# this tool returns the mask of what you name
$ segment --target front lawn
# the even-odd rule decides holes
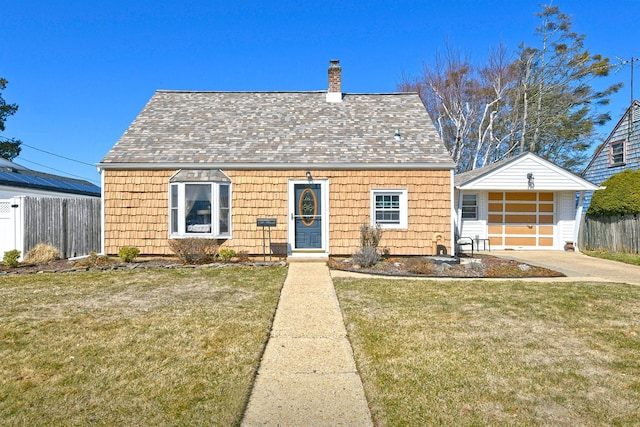
[[[6,276],[0,278],[0,415],[3,425],[155,425],[238,425],[247,401],[255,372],[267,338],[287,268],[265,268],[235,267],[215,269],[168,269]]]
[[[582,252],[586,255],[625,263],[640,266],[640,254],[624,253],[611,252],[603,251],[591,251],[583,250]]]
[[[583,425],[640,425],[640,286],[591,283],[544,283],[473,281],[456,282],[404,281],[377,279],[341,279],[333,279],[372,413],[377,425]]]

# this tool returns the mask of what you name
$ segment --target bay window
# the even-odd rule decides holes
[[[169,237],[193,237],[226,238],[231,237],[231,185],[227,177],[223,182],[201,182],[197,181],[175,182],[182,178],[194,178],[194,171],[188,171],[187,177],[178,173],[170,180],[169,191]],[[212,178],[210,173],[204,175],[200,173],[197,177],[201,178]],[[219,174],[215,174],[214,178],[220,179]]]

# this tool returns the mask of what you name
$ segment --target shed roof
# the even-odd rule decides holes
[[[369,94],[343,94],[342,102],[327,102],[326,91],[304,92],[202,92],[161,90],[156,92],[124,134],[98,165],[103,168],[200,168],[277,169],[291,168],[392,169],[450,169],[455,166],[417,94],[413,93]],[[396,138],[396,128],[401,136]]]

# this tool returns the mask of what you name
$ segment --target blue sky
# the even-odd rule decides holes
[[[277,90],[326,90],[329,59],[341,60],[344,92],[394,92],[403,74],[418,75],[424,64],[432,61],[437,50],[442,50],[446,42],[481,63],[490,48],[501,42],[514,51],[520,42],[533,43],[540,1],[356,1],[340,0],[224,1],[58,0],[5,0],[0,7],[1,46],[0,51],[0,76],[10,81],[2,96],[7,102],[19,104],[19,111],[7,120],[3,136],[21,139],[25,145],[16,162],[40,171],[84,178],[99,184],[100,179],[95,166],[110,149],[157,89],[266,91]],[[586,47],[613,60],[640,57],[640,39],[637,33],[640,17],[640,0],[619,0],[605,4],[601,0],[557,1],[552,2],[573,17],[574,30],[587,35]],[[630,102],[628,65],[602,83],[624,82],[625,87],[613,97],[609,110],[614,119],[599,131],[606,136]],[[640,63],[636,63],[635,97],[640,93]]]

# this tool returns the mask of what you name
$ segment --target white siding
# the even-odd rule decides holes
[[[0,199],[8,199],[14,197],[28,196],[33,197],[48,197],[71,198],[77,198],[98,197],[96,196],[90,196],[59,192],[26,188],[8,186],[0,185]]]
[[[517,191],[528,190],[528,184],[527,175],[532,172],[534,179],[534,190],[541,191],[554,191],[559,189],[568,190],[580,190],[584,189],[584,184],[580,182],[580,178],[574,176],[563,169],[555,166],[550,167],[548,163],[543,163],[539,159],[532,157],[526,157],[519,161],[499,169],[483,178],[464,186],[465,190],[480,189],[494,190],[499,189],[503,191]]]
[[[487,198],[485,192],[465,192],[465,194],[477,194],[477,203],[478,213],[477,220],[462,220],[462,225],[460,237],[468,237],[473,238],[477,237],[483,239],[487,237]]]

